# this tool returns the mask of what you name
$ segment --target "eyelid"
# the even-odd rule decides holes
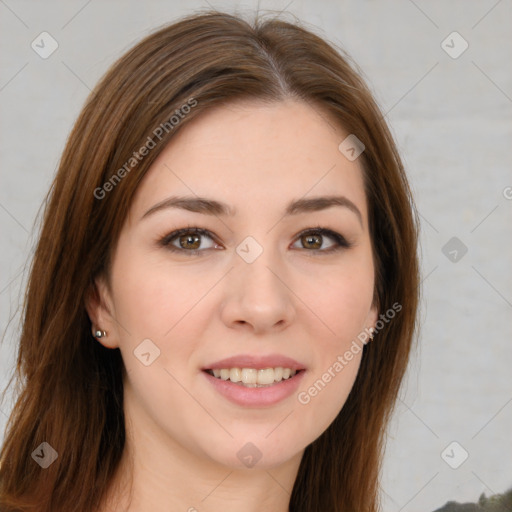
[[[311,256],[320,255],[327,255],[344,249],[348,249],[352,247],[353,243],[348,241],[344,236],[334,230],[317,225],[318,226],[309,227],[296,234],[293,240],[292,245],[303,236],[310,234],[318,234],[329,237],[335,241],[335,246],[328,249],[306,249],[304,248],[298,249],[307,253],[312,253]],[[206,229],[193,226],[188,226],[183,228],[177,229],[158,240],[159,245],[173,252],[189,255],[193,255],[206,252],[214,248],[200,249],[185,249],[176,247],[171,244],[171,241],[185,234],[195,234],[209,238],[217,245],[219,245],[217,237],[210,231]],[[216,246],[215,250],[219,250]]]

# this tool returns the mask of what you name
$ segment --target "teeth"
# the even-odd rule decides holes
[[[258,370],[257,375],[257,383],[260,384],[272,384],[274,381],[274,369],[270,368],[266,369],[262,369]]]
[[[232,382],[238,382],[242,381],[242,373],[241,369],[237,368],[233,368],[229,370],[230,375],[229,377]]]
[[[257,384],[258,372],[256,369],[243,368],[241,372],[242,376],[242,380],[243,384]]]
[[[279,382],[282,380],[286,380],[294,376],[298,372],[289,368],[277,367],[275,368],[258,369],[250,368],[215,369],[210,371],[214,377],[224,380],[229,380],[232,382],[249,387],[256,387],[272,385],[275,382]]]

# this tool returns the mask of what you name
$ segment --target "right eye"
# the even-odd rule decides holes
[[[205,250],[218,249],[219,247],[214,240],[213,234],[209,231],[201,228],[191,227],[176,230],[163,237],[158,243],[162,246],[174,252],[190,255],[194,255]],[[201,240],[203,237],[211,240],[215,244],[205,247]]]

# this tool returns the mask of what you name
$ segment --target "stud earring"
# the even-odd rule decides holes
[[[97,330],[95,331],[94,332],[94,337],[100,339],[104,337],[106,337],[107,334],[106,331],[101,330]]]
[[[374,337],[373,331],[374,333],[374,328],[369,328],[369,333],[370,341],[373,341]]]

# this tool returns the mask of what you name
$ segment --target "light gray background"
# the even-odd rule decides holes
[[[476,501],[481,493],[501,493],[512,485],[512,378],[512,286],[511,255],[512,187],[512,86],[512,6],[510,0],[468,1],[313,1],[260,2],[260,10],[286,10],[316,27],[318,32],[348,51],[360,66],[386,115],[404,158],[422,220],[421,244],[423,281],[422,328],[419,341],[391,428],[382,479],[384,511],[432,511],[449,500]],[[2,389],[14,364],[21,294],[28,275],[23,271],[34,240],[34,220],[57,166],[65,141],[90,89],[118,56],[155,28],[199,8],[208,8],[208,2],[147,1],[44,1],[0,0],[0,35],[2,46],[0,66],[1,152],[0,220],[1,224],[0,278],[1,328],[4,338],[1,348]],[[44,61],[31,49],[31,42],[44,30],[58,41],[58,50]],[[453,60],[440,45],[451,32],[458,31],[470,46],[461,56]],[[440,455],[452,441],[457,441],[470,455],[458,469],[452,469]],[[454,235],[469,248],[466,254],[453,263],[441,250]],[[210,2],[218,10],[251,13],[257,2]],[[11,406],[9,398],[1,405],[0,426],[3,431]],[[457,447],[447,459],[455,463],[462,452]],[[446,43],[461,49],[457,41]]]

